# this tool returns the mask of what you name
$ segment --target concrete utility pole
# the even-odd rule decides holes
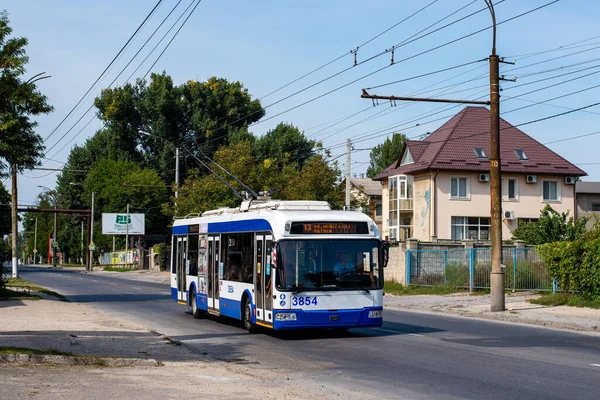
[[[16,164],[11,165],[12,183],[12,194],[11,192],[12,200],[11,208],[12,226],[12,278],[18,278],[18,219],[17,210],[18,206],[17,185],[17,168]]]
[[[94,221],[94,208],[95,192],[92,192],[92,205],[91,209],[90,228],[90,241],[89,258],[89,262],[88,271],[92,271],[93,269],[93,252],[94,252],[93,248],[93,243]]]
[[[351,139],[347,139],[346,144],[346,181],[345,204],[345,209],[350,211],[350,190],[351,184],[350,186],[351,166],[351,154],[352,146]]]
[[[491,14],[493,25],[493,32],[492,53],[489,58],[490,70],[490,131],[491,135],[490,142],[490,187],[491,209],[491,257],[492,269],[490,278],[491,312],[505,311],[505,274],[502,265],[502,215],[501,182],[500,135],[500,114],[499,59],[496,53],[496,20],[492,0],[485,0]]]
[[[37,252],[37,232],[38,222],[38,218],[36,218],[35,220],[35,224],[34,241],[34,265],[36,264]]]
[[[175,180],[176,189],[175,193],[175,197],[178,197],[179,181],[179,158],[180,160],[179,151],[180,151],[179,147],[176,147],[176,161]]]
[[[128,202],[127,206],[126,223],[126,238],[125,259],[125,263],[127,263],[127,254],[128,248],[129,230],[129,214],[130,206]]]
[[[504,285],[505,275],[502,266],[502,223],[501,178],[500,141],[500,119],[499,114],[500,94],[499,81],[505,79],[499,76],[499,62],[507,63],[499,58],[496,53],[496,20],[492,0],[484,0],[491,14],[493,23],[493,36],[492,53],[489,58],[490,68],[490,101],[479,101],[421,98],[370,95],[364,88],[361,98],[395,101],[414,101],[469,104],[490,105],[490,181],[491,245],[492,269],[490,277],[491,301],[491,312],[505,311],[505,300]]]
[[[54,216],[54,229],[53,238],[54,240],[52,244],[53,264],[54,267],[58,266],[57,265],[57,214],[55,211]],[[56,211],[57,207],[57,200],[55,196],[54,198],[54,208]]]

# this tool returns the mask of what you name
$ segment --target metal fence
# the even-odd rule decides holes
[[[467,288],[471,291],[480,288],[490,288],[491,248],[473,248],[471,249],[439,250],[407,250],[406,259],[406,279],[407,285],[433,285],[440,284]],[[502,263],[505,268],[505,288],[515,290],[553,290],[553,281],[548,270],[534,248],[530,247],[521,248],[505,247],[502,251]]]

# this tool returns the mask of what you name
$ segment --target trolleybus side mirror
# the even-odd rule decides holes
[[[389,247],[390,245],[388,241],[384,241],[382,242],[383,260],[383,266],[384,268],[387,267],[389,258]]]

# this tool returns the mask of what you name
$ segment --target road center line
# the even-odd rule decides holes
[[[590,364],[590,366],[600,367],[600,364]]]
[[[405,334],[413,336],[421,337],[425,336],[425,335],[410,333],[399,331],[392,330],[381,328],[372,328],[375,330],[391,333],[400,334]]]

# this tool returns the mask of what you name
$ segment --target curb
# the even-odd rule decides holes
[[[84,356],[70,356],[54,355],[32,354],[0,354],[0,362],[13,363],[51,364],[56,365],[81,366],[121,367],[146,366],[159,366],[162,364],[153,359],[128,358],[116,357]]]
[[[440,314],[454,317],[459,317],[484,320],[538,326],[559,329],[565,329],[582,332],[588,332],[599,333],[598,328],[583,326],[575,324],[553,321],[536,320],[517,317],[508,310],[502,313],[494,315],[482,314],[470,311],[454,311],[447,309],[433,309],[410,306],[392,306],[386,305],[384,309],[424,313],[438,315]]]

